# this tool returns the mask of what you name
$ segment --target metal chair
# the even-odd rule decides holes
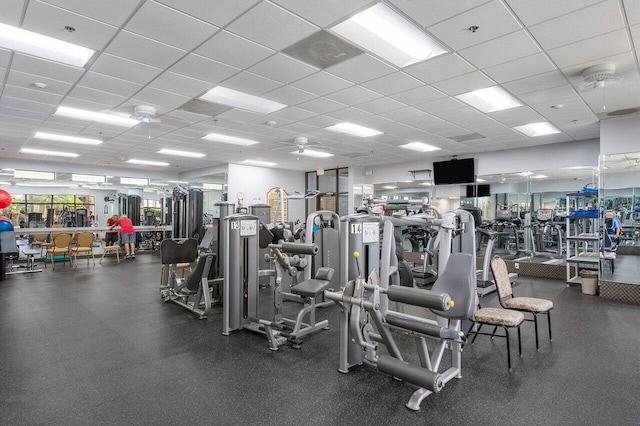
[[[68,233],[55,234],[53,240],[54,245],[47,250],[47,255],[49,255],[51,259],[52,268],[56,269],[54,263],[57,254],[63,254],[63,264],[66,263],[66,259],[70,254],[72,235]],[[45,266],[46,268],[46,261]]]
[[[77,266],[77,257],[78,253],[87,253],[87,265],[89,265],[89,255],[93,259],[93,263],[95,267],[95,259],[93,251],[93,245],[94,237],[93,233],[89,232],[81,232],[76,238],[76,246],[70,249],[71,257],[71,264]]]
[[[466,335],[474,334],[471,344],[475,342],[477,335],[488,335],[492,337],[502,337],[506,339],[507,346],[508,366],[509,371],[511,371],[510,338],[509,328],[517,328],[518,338],[519,355],[522,356],[521,341],[521,335],[520,326],[524,320],[524,314],[518,311],[509,309],[488,307],[489,308],[481,308],[478,297],[476,293],[476,305],[478,309],[474,313],[470,319],[473,323]],[[491,333],[482,333],[481,329],[483,325],[495,326]],[[495,334],[499,326],[505,331],[504,335]],[[473,330],[475,325],[478,325],[477,330]]]
[[[552,340],[552,336],[550,312],[553,308],[553,302],[546,299],[527,297],[515,297],[513,293],[511,283],[509,279],[507,267],[505,261],[501,258],[497,256],[491,260],[491,268],[497,288],[500,305],[504,308],[532,314],[533,319],[525,319],[525,320],[534,322],[536,342],[536,349],[539,350],[538,327],[537,315],[542,314],[547,315],[548,325],[549,339]]]

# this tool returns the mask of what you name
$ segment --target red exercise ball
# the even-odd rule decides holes
[[[12,201],[10,194],[7,191],[0,189],[0,209],[3,209],[11,205]]]

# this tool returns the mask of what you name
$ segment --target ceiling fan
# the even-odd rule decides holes
[[[304,153],[306,148],[312,146],[318,146],[321,144],[316,141],[309,141],[308,137],[304,136],[296,136],[293,140],[287,141],[281,141],[280,143],[284,145],[288,148],[289,147],[293,147],[297,148],[297,153],[302,154]],[[284,147],[277,149],[285,149]]]
[[[156,118],[156,110],[153,106],[145,105],[138,105],[134,107],[134,112],[132,117],[141,121],[145,123],[154,123],[161,122],[160,118]]]

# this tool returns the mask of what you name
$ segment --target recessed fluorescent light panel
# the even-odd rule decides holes
[[[478,90],[455,96],[460,100],[483,112],[488,113],[519,107],[523,105],[520,101],[500,86],[494,86]]]
[[[79,109],[60,106],[56,110],[55,115],[77,119],[103,123],[123,127],[132,127],[140,123],[140,121],[123,116],[101,113]]]
[[[0,23],[0,47],[12,50],[78,67],[83,67],[96,51],[79,46],[53,38],[15,27]]]
[[[14,170],[14,178],[34,179],[47,180],[55,180],[55,173],[51,172],[32,171],[26,170]]]
[[[327,127],[325,129],[335,132],[347,134],[358,137],[367,137],[382,134],[382,132],[362,126],[357,125],[352,123],[340,123],[333,126]]]
[[[221,190],[223,189],[223,185],[222,184],[204,183],[202,184],[203,188],[203,189],[214,190]]]
[[[403,67],[446,53],[446,49],[419,28],[396,12],[382,1],[361,12],[330,29],[336,33],[357,45],[377,55],[399,67]]]
[[[120,183],[123,184],[136,185],[140,186],[144,186],[148,185],[149,181],[148,179],[142,178],[137,178],[121,177],[120,179]]]
[[[24,182],[19,182],[15,185],[20,186],[38,187],[53,188],[76,188],[79,186],[74,184],[52,183],[42,183],[32,182],[28,183]]]
[[[295,151],[290,153],[292,154],[306,156],[318,158],[325,158],[334,156],[334,154],[326,152],[313,150],[306,149],[305,148],[303,152]]]
[[[477,177],[476,182],[486,182],[486,179],[478,178]]]
[[[168,149],[162,149],[156,153],[163,154],[177,156],[193,158],[201,158],[206,156],[206,154],[191,152],[178,150]]]
[[[74,158],[79,156],[79,154],[66,152],[55,151],[36,149],[27,148],[23,148],[19,151],[22,153],[39,155],[56,156],[63,157]]]
[[[242,92],[220,86],[217,86],[210,90],[198,99],[217,103],[237,108],[264,114],[269,114],[286,107],[287,105]]]
[[[547,175],[543,175],[539,174],[541,175],[535,175],[531,176],[532,178],[537,179],[543,179],[548,177]]]
[[[71,176],[71,180],[74,181],[81,182],[102,183],[106,182],[106,177],[101,175],[76,174],[72,174]]]
[[[182,184],[187,184],[190,182],[186,181],[182,181],[172,180],[167,181],[171,183]]]
[[[533,172],[527,171],[528,172],[524,172],[516,173],[520,176],[523,176],[524,177],[533,175]]]
[[[126,161],[126,163],[133,164],[143,165],[154,166],[158,166],[165,167],[170,165],[169,163],[163,162],[145,160],[135,159],[130,159]]]
[[[153,182],[149,184],[153,186],[158,186],[163,187],[170,186],[166,183],[156,183]]]
[[[259,143],[258,141],[242,138],[236,137],[215,133],[210,133],[205,136],[201,138],[203,139],[218,142],[226,143],[235,145],[248,146],[253,145]]]
[[[527,136],[532,137],[542,136],[552,134],[560,133],[560,130],[548,122],[539,122],[537,123],[533,123],[521,126],[517,126],[513,128],[515,130]]]
[[[429,186],[432,186],[432,183],[430,182],[424,182],[419,185]]]
[[[433,151],[440,150],[440,148],[433,146],[420,142],[412,142],[407,144],[399,146],[402,148],[420,152],[428,152]]]
[[[41,132],[36,132],[33,138],[40,139],[64,142],[87,145],[99,145],[103,143],[103,141],[98,139],[71,136]]]
[[[245,160],[240,162],[243,164],[258,166],[263,166],[267,167],[272,166],[276,166],[277,164],[278,163],[264,161],[254,160]]]
[[[395,186],[383,186],[384,189],[390,189],[392,190],[398,188]]]

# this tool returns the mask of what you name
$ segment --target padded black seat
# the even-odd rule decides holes
[[[306,280],[298,284],[291,287],[291,293],[304,297],[317,297],[330,287],[334,272],[333,268],[322,267],[318,269],[315,279]]]
[[[215,258],[215,254],[211,253],[207,253],[200,256],[200,257],[194,270],[189,275],[186,280],[185,286],[180,289],[180,294],[185,296],[194,295],[199,291],[202,278],[208,276],[211,265]]]

